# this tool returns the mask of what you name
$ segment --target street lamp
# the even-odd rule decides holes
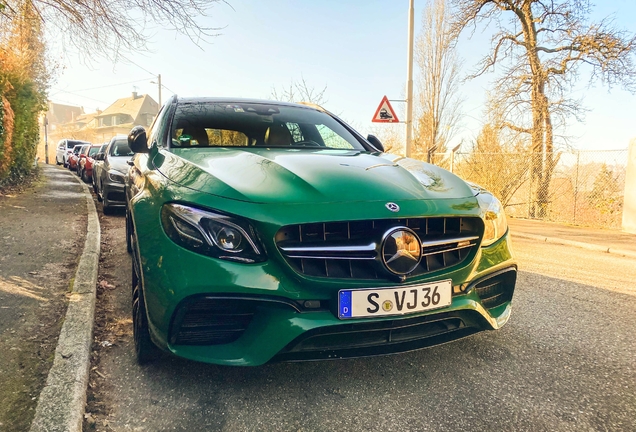
[[[44,115],[43,122],[44,131],[45,147],[45,162],[48,166],[49,162],[48,139],[47,128],[49,123],[46,115]]]
[[[406,158],[411,156],[412,135],[413,98],[413,54],[414,10],[414,0],[409,0],[408,26],[407,75],[406,102],[406,117],[405,121],[406,125],[406,133],[405,154]]]
[[[463,139],[462,142],[455,147],[451,150],[451,164],[450,169],[451,173],[453,173],[454,167],[454,160],[455,154],[460,148],[463,142]]]
[[[159,74],[157,78],[157,81],[152,81],[149,83],[153,84],[157,84],[158,86],[158,102],[159,108],[160,108],[162,104],[161,100],[162,100],[161,92],[162,88],[161,79],[161,74]]]

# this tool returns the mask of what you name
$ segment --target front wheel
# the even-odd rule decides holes
[[[151,362],[157,359],[161,356],[161,352],[157,346],[153,343],[150,337],[143,293],[140,280],[135,262],[133,262],[132,269],[132,299],[133,331],[135,351],[138,364],[143,365]]]

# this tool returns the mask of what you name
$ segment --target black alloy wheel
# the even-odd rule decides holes
[[[138,364],[143,365],[151,362],[157,359],[161,356],[161,351],[152,341],[150,337],[143,293],[141,284],[138,272],[137,261],[133,259],[132,272],[132,307],[133,331],[135,351]]]

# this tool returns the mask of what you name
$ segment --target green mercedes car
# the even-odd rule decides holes
[[[488,192],[436,166],[384,152],[381,142],[372,135],[365,138],[337,117],[318,106],[254,100],[211,98],[180,98],[174,95],[163,107],[148,131],[137,125],[127,137],[134,154],[126,180],[126,241],[133,258],[132,287],[135,350],[140,363],[151,361],[164,351],[193,360],[225,365],[254,366],[270,362],[349,358],[403,352],[453,341],[483,330],[500,329],[510,317],[517,267],[511,249],[506,219],[500,202]]]

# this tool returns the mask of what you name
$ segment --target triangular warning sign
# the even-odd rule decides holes
[[[385,95],[382,100],[376,111],[374,116],[371,122],[392,123],[400,122],[399,121],[386,95]]]

